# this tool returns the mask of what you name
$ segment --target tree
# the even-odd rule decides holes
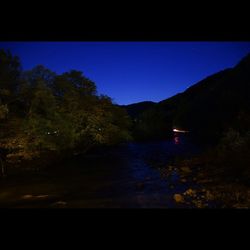
[[[44,157],[49,153],[53,153],[63,155],[77,151],[83,153],[85,153],[93,147],[101,145],[112,145],[132,139],[129,133],[130,120],[125,110],[113,104],[109,97],[97,94],[95,83],[83,75],[81,71],[72,70],[68,72],[58,75],[41,65],[39,65],[29,71],[21,72],[21,67],[18,58],[11,55],[9,52],[1,51],[0,56],[0,122],[0,150],[5,148],[8,162],[20,162],[27,160]],[[2,167],[4,157],[2,157],[0,162]]]
[[[21,67],[20,62],[18,57],[14,56],[8,51],[0,50],[0,162],[2,175],[5,175],[6,171],[5,165],[6,157],[8,153],[8,148],[6,143],[10,134],[14,133],[15,128],[9,125],[14,124],[15,117],[17,112],[16,112],[18,104],[18,94],[20,87],[20,79]]]
[[[23,72],[22,77],[28,82],[30,86],[32,86],[36,85],[38,80],[42,80],[47,87],[51,87],[54,82],[55,76],[56,78],[56,73],[50,70],[42,65],[37,65],[31,70],[30,70]]]

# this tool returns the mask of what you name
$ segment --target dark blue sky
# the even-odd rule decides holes
[[[181,92],[198,81],[216,72],[229,67],[233,67],[244,56],[250,52],[250,42],[0,42],[0,48],[9,48],[12,52],[21,58],[23,69],[30,69],[36,65],[41,64],[58,73],[74,69],[83,71],[85,75],[96,83],[99,93],[106,94],[113,98],[114,102],[121,104],[128,104],[145,100],[158,101],[168,98],[179,92]]]

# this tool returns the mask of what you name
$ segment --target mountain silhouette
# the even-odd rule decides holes
[[[188,88],[187,90],[172,97],[157,103],[145,102],[124,106],[131,117],[135,119],[133,129],[135,136],[147,138],[162,137],[166,136],[174,128],[189,130],[194,135],[206,138],[218,138],[226,130],[230,128],[235,128],[241,131],[246,130],[250,128],[250,54],[248,54],[233,68],[226,69],[209,76]]]

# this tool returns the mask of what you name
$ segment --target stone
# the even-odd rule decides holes
[[[204,203],[203,205],[202,201],[198,200],[194,200],[193,203],[197,208],[204,208]]]
[[[190,168],[188,167],[182,167],[180,168],[182,172],[187,173],[191,173],[192,172]]]
[[[24,195],[23,194],[22,199],[29,199],[33,198],[33,195],[27,194],[29,195]]]
[[[44,198],[48,198],[50,196],[48,195],[40,195],[36,196],[36,198],[43,199]]]
[[[28,195],[24,195],[23,194],[22,199],[44,199],[49,197],[49,195],[33,195],[29,194]]]
[[[187,190],[183,193],[186,195],[192,196],[196,196],[196,191],[190,188],[190,189]]]
[[[208,189],[206,192],[206,199],[209,200],[214,200],[214,196]]]
[[[244,204],[236,203],[238,204],[233,205],[234,208],[241,209],[249,209],[249,207],[248,207]]]
[[[179,203],[183,203],[184,201],[184,199],[182,195],[180,194],[174,194],[174,197],[173,197],[176,202]]]
[[[54,207],[63,207],[67,205],[67,202],[62,201],[58,201],[54,203],[51,205]]]
[[[172,166],[168,166],[168,170],[171,171],[175,168]]]

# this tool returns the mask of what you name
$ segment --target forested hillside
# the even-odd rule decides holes
[[[147,139],[148,138],[160,138],[166,136],[175,127],[181,129],[189,130],[193,136],[206,139],[218,139],[226,131],[232,128],[244,132],[249,128],[250,124],[250,55],[246,55],[234,68],[224,70],[206,78],[190,87],[184,92],[162,101],[137,114],[137,119],[134,123],[134,134],[139,138]],[[136,110],[137,106],[136,105],[127,107],[132,114],[131,107]]]

